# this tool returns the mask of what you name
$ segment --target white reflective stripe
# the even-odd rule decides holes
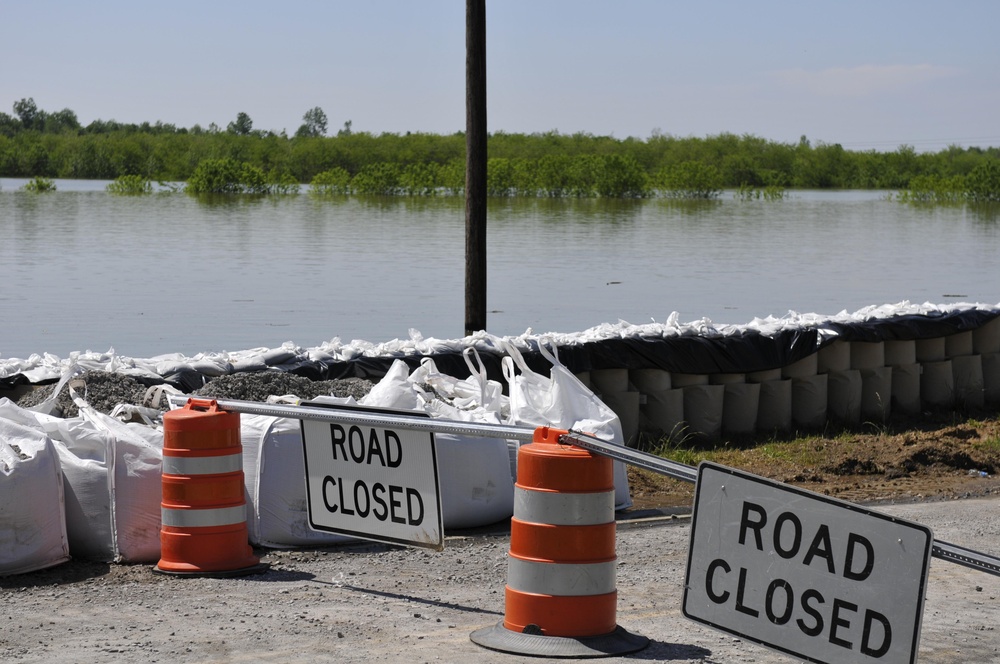
[[[246,504],[224,508],[198,509],[181,509],[161,507],[161,517],[162,525],[176,527],[197,527],[235,525],[246,521]]]
[[[614,512],[615,494],[614,490],[595,493],[571,493],[539,491],[515,487],[514,504],[514,517],[521,521],[554,525],[591,525],[611,523],[615,520]]]
[[[242,471],[242,453],[219,456],[185,457],[164,455],[162,461],[162,473],[174,475],[189,475],[218,474]]]
[[[527,561],[509,555],[507,584],[511,589],[523,592],[557,596],[584,596],[606,594],[616,590],[616,561],[580,564],[565,564]]]

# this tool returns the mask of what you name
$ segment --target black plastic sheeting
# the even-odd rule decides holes
[[[955,312],[936,312],[925,315],[906,315],[847,323],[824,322],[821,326],[784,330],[772,335],[764,335],[753,329],[726,336],[705,336],[691,335],[663,338],[617,338],[562,346],[557,350],[560,361],[574,373],[611,368],[656,369],[685,374],[744,373],[780,368],[807,357],[837,339],[868,342],[936,338],[976,329],[1000,316],[1000,310],[967,310]],[[396,359],[401,359],[413,370],[426,356],[413,355],[400,357],[366,357],[344,362],[322,363],[303,363],[288,370],[315,379],[330,379],[354,377],[378,381]],[[461,352],[430,354],[440,372],[462,378],[470,373]],[[489,378],[503,382],[501,366],[502,354],[479,350],[479,354]],[[536,348],[521,352],[528,366],[537,373],[548,374],[550,364]]]
[[[905,315],[846,323],[826,321],[819,325],[785,330],[768,336],[750,328],[728,336],[687,335],[664,338],[630,337],[561,346],[558,350],[559,360],[574,373],[612,368],[655,369],[685,374],[746,373],[784,367],[815,353],[823,346],[836,340],[868,342],[938,338],[976,329],[1000,316],[1000,310],[968,310]],[[376,382],[382,378],[395,360],[401,359],[413,370],[426,357],[431,357],[441,372],[460,378],[468,377],[469,371],[461,352],[451,351],[429,355],[366,357],[330,362],[296,358],[265,370],[282,370],[314,380],[361,378]],[[211,379],[193,369],[183,369],[163,377],[164,381],[189,394]],[[500,352],[478,351],[489,378],[503,383]],[[535,347],[521,352],[531,370],[547,375],[551,365]],[[0,388],[12,388],[28,382],[19,374],[0,380]]]
[[[989,311],[972,309],[958,312],[936,312],[925,314],[900,315],[889,318],[872,319],[868,321],[853,323],[825,323],[822,327],[837,333],[840,339],[848,341],[871,342],[899,340],[916,340],[943,337],[979,328],[1000,316],[1000,310]]]

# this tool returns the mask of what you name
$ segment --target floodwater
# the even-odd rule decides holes
[[[305,194],[264,199],[241,197],[209,203],[177,192],[126,198],[105,193],[106,182],[56,180],[57,192],[39,195],[17,191],[25,180],[1,179],[0,184],[0,303],[4,318],[0,358],[15,358],[48,352],[64,358],[74,351],[114,351],[131,357],[275,347],[287,341],[309,348],[335,338],[379,342],[408,337],[413,328],[425,337],[458,338],[464,335],[464,201],[459,198],[400,198],[316,200]],[[889,200],[886,192],[794,191],[783,201],[739,201],[730,193],[710,202],[567,200],[491,200],[488,222],[488,332],[499,335],[579,331],[607,322],[663,322],[676,310],[682,323],[708,317],[716,324],[745,324],[757,317],[782,316],[789,312],[831,314],[908,300],[915,303],[1000,302],[1000,213],[995,209],[906,205]]]

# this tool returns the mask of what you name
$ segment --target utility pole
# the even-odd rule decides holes
[[[485,0],[466,0],[466,179],[465,186],[466,208],[465,335],[486,329],[487,254],[486,231],[487,212],[486,197],[487,138],[486,67],[486,15]]]

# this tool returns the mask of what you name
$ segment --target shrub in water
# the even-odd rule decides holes
[[[351,184],[353,190],[359,194],[374,195],[392,195],[400,193],[400,169],[398,165],[393,163],[377,163],[363,167],[353,178]]]
[[[22,188],[23,191],[34,193],[44,193],[51,192],[56,190],[56,186],[53,180],[42,177],[35,177],[24,185]]]
[[[266,194],[271,191],[263,171],[255,166],[229,158],[202,160],[188,181],[186,191],[195,194]]]
[[[349,173],[346,169],[340,167],[336,167],[329,170],[319,173],[312,179],[310,193],[317,196],[337,196],[346,195],[351,193],[351,177]]]
[[[148,194],[152,192],[152,185],[150,181],[142,176],[138,175],[122,175],[107,185],[106,190],[110,193],[118,195],[137,195]]]
[[[720,171],[714,166],[694,161],[686,161],[675,166],[661,170],[656,176],[656,188],[660,189],[666,197],[675,198],[709,199],[718,197],[721,193],[723,182]]]

